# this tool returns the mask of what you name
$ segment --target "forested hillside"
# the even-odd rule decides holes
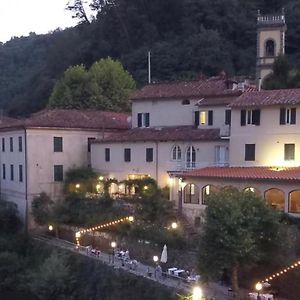
[[[281,7],[285,7],[288,28],[286,43],[286,50],[290,62],[299,66],[300,62],[300,16],[300,2],[295,0],[133,0],[94,0],[90,2],[99,4],[97,17],[92,23],[84,22],[74,28],[45,35],[32,34],[25,38],[15,38],[0,46],[0,105],[3,110],[11,115],[24,115],[42,108],[46,105],[55,82],[60,78],[68,66],[82,63],[88,67],[101,58],[109,56],[119,59],[136,80],[139,87],[147,82],[147,51],[152,50],[152,77],[154,81],[170,80],[184,78],[192,78],[201,73],[212,75],[224,70],[231,75],[254,75],[256,47],[256,17],[258,8],[263,13],[280,13]]]

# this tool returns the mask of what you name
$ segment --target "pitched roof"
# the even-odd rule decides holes
[[[251,91],[244,93],[233,101],[230,105],[232,107],[248,107],[255,106],[282,105],[293,105],[300,104],[300,89],[284,89],[280,90],[269,90],[255,91]]]
[[[135,92],[131,100],[161,99],[188,98],[197,98],[217,96],[228,95],[238,95],[241,93],[237,90],[232,90],[232,81],[228,80],[221,76],[213,77],[207,79],[203,79],[188,81],[178,81],[166,83],[162,83],[150,84]]]
[[[29,118],[25,119],[11,121],[0,124],[0,129],[25,127],[26,128],[49,128],[53,127],[58,128],[87,129],[100,130],[104,128],[107,129],[130,129],[129,115],[125,113],[107,112],[91,110],[78,110],[72,109],[68,110],[64,109],[46,109],[36,113],[32,114]]]
[[[177,127],[171,127],[149,128],[134,128],[130,130],[121,133],[117,133],[113,135],[100,140],[96,140],[95,143],[120,142],[128,142],[151,141],[203,141],[220,140],[219,129],[198,129],[192,126],[179,126]]]
[[[227,96],[212,98],[203,98],[198,101],[196,105],[199,107],[210,106],[223,105],[227,105],[231,103],[235,98],[243,92],[239,92],[239,94],[234,95],[234,99],[233,96]]]
[[[277,167],[208,167],[204,168],[198,169],[192,171],[180,174],[180,176],[187,177],[210,178],[221,179],[256,180],[289,181],[295,181],[300,182],[300,167],[289,167],[285,168]]]

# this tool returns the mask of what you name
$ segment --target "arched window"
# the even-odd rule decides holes
[[[208,196],[212,193],[217,192],[219,190],[218,187],[217,187],[213,185],[207,185],[202,188],[202,203],[203,205],[207,205]]]
[[[181,160],[181,150],[180,146],[176,145],[172,148],[172,152],[171,156],[172,160]]]
[[[275,42],[272,40],[270,39],[266,41],[265,46],[265,56],[275,56]]]
[[[284,211],[285,203],[285,199],[284,192],[281,190],[276,188],[272,188],[268,190],[265,193],[264,197],[267,202],[268,203],[274,208],[281,211]]]
[[[196,156],[196,152],[194,147],[193,146],[189,146],[187,149],[186,154],[186,167],[189,168],[195,168]]]
[[[289,197],[289,212],[292,213],[300,213],[300,190],[293,190],[295,191],[290,192]]]
[[[198,186],[192,183],[191,184],[187,184],[184,188],[184,203],[199,204],[199,190]]]

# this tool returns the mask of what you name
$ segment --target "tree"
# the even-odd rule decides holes
[[[42,193],[34,198],[32,202],[31,209],[33,217],[35,221],[38,225],[44,225],[49,224],[49,223],[51,219],[51,213],[53,202],[50,198],[46,193],[42,192]]]
[[[74,283],[74,279],[71,272],[70,267],[66,261],[67,257],[56,252],[52,252],[51,256],[46,259],[42,265],[36,271],[29,275],[30,279],[28,284],[31,291],[38,299],[45,300],[54,300],[73,299]]]
[[[286,57],[281,55],[277,58],[276,59],[273,65],[273,72],[266,77],[263,82],[263,88],[268,90],[277,89],[284,89],[300,87],[300,73],[299,69],[296,68],[291,66],[288,61]]]
[[[94,63],[91,68],[87,71],[83,65],[71,67],[66,70],[63,77],[55,86],[49,101],[49,105],[52,107],[85,109],[90,108],[113,111],[128,111],[130,107],[129,97],[135,87],[135,83],[131,75],[125,70],[119,61],[115,61],[109,57]]]
[[[279,217],[279,213],[273,209],[259,196],[252,192],[239,191],[234,188],[223,188],[219,192],[211,194],[208,200],[208,205],[206,209],[206,219],[200,241],[199,254],[199,265],[201,272],[209,277],[217,275],[220,271],[225,269],[231,271],[231,278],[233,290],[238,294],[238,272],[241,267],[250,265],[261,261],[275,252],[279,241],[279,230],[280,226]]]
[[[3,233],[16,233],[21,227],[21,221],[19,217],[18,212],[17,206],[15,203],[7,201],[1,200],[0,201],[0,232]]]

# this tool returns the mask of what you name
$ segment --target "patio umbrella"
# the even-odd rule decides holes
[[[168,246],[164,245],[161,255],[161,259],[159,260],[163,263],[166,263],[167,261],[167,247]]]

